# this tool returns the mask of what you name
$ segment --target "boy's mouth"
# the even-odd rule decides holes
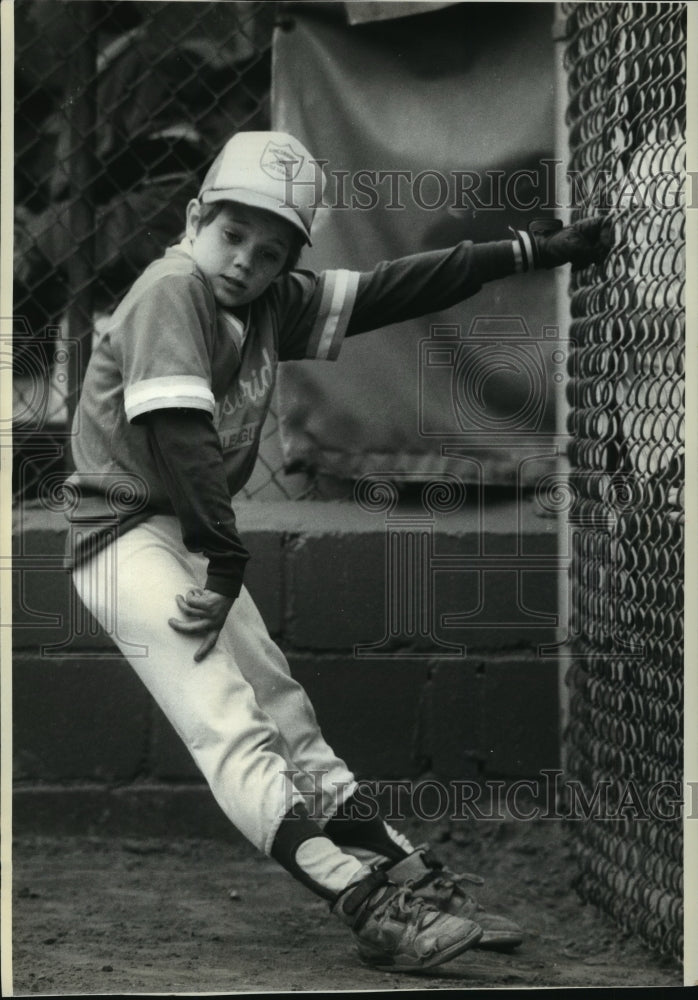
[[[247,285],[243,282],[236,278],[230,277],[224,275],[222,277],[224,284],[225,284],[234,291],[242,292],[247,290]]]

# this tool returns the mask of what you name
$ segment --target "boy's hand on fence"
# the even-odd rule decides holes
[[[606,220],[599,217],[591,217],[582,219],[568,226],[562,226],[559,220],[533,221],[529,227],[529,232],[534,244],[535,267],[550,269],[570,262],[575,269],[602,263],[610,250],[612,238],[612,225]]]
[[[203,636],[202,642],[194,655],[194,661],[199,662],[205,658],[215,645],[235,599],[212,591],[200,588],[191,588],[184,597],[176,594],[177,606],[185,619],[171,618],[167,621],[171,627],[182,634]]]

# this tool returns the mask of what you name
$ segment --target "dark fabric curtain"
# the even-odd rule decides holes
[[[328,184],[323,207],[318,211],[313,246],[303,256],[302,267],[368,269],[381,260],[450,245],[464,238],[478,241],[510,238],[509,228],[552,214],[548,181],[554,169],[542,162],[554,156],[552,7],[548,4],[461,4],[401,18],[350,25],[341,4],[292,4],[289,18],[276,30],[273,51],[272,118],[274,127],[297,135],[318,159],[327,161]],[[487,285],[475,297],[450,310],[351,339],[336,364],[296,363],[282,366],[279,384],[282,444],[286,466],[351,480],[368,471],[432,473],[445,470],[493,484],[530,483],[554,463],[549,450],[555,425],[553,377],[561,366],[552,328],[556,317],[552,273],[513,276]],[[458,345],[448,353],[432,351],[428,343],[434,323],[457,327]],[[445,452],[453,445],[466,448],[473,462]]]

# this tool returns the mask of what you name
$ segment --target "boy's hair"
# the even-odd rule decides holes
[[[288,226],[291,237],[291,244],[286,262],[282,273],[288,273],[296,268],[305,242],[301,234]],[[206,226],[212,223],[226,205],[234,205],[234,202],[218,201],[210,203],[201,204],[197,232]]]

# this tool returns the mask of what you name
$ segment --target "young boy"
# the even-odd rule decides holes
[[[237,133],[221,151],[187,210],[185,239],[148,267],[116,309],[91,356],[75,421],[71,564],[76,588],[85,605],[112,635],[186,744],[227,816],[249,840],[331,904],[332,911],[352,929],[363,962],[393,972],[442,964],[472,946],[511,948],[521,942],[522,930],[507,918],[485,913],[462,888],[462,880],[376,817],[366,820],[352,813],[353,774],[324,741],[305,692],[291,676],[285,658],[270,638],[242,579],[248,554],[238,535],[231,500],[251,475],[279,361],[307,358],[335,359],[343,338],[449,306],[474,293],[487,281],[533,267],[600,260],[599,222],[587,221],[549,236],[528,236],[475,246],[470,243],[381,264],[366,274],[339,270],[316,274],[294,269],[303,245],[309,243],[320,169],[300,142],[285,133]],[[318,773],[322,775],[320,810],[316,802]]]

